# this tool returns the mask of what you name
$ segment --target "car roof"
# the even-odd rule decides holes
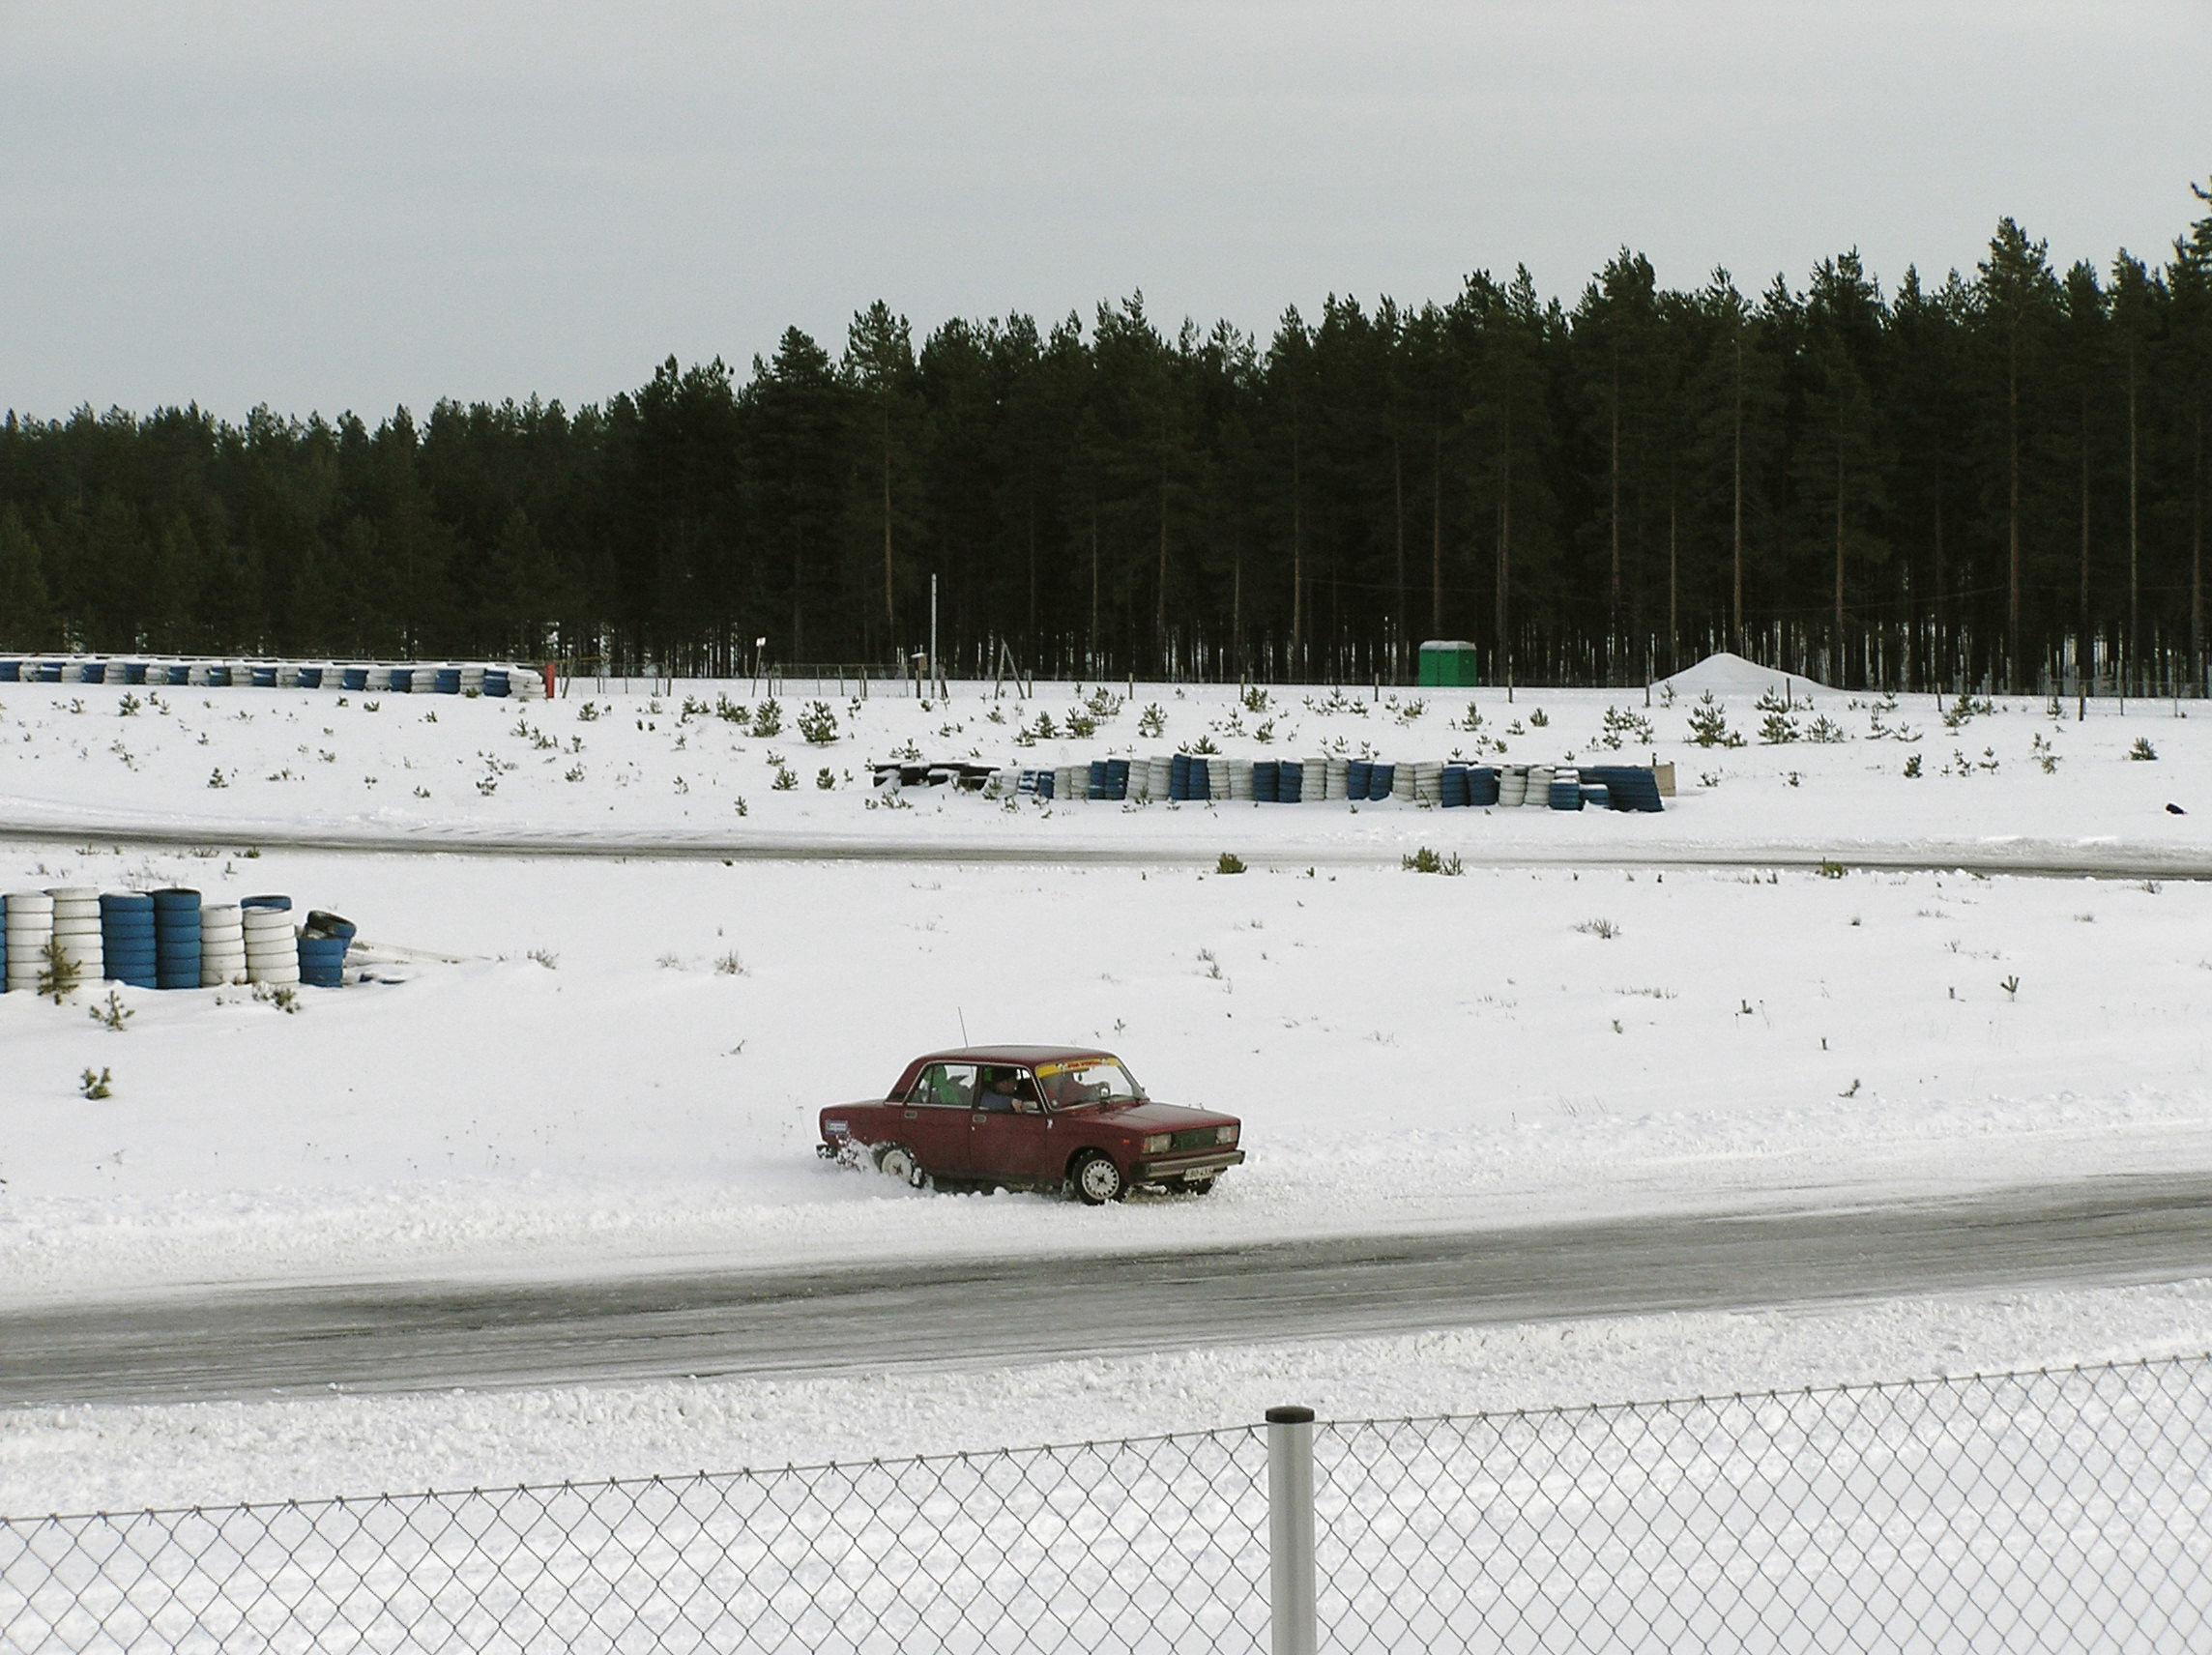
[[[926,1053],[913,1061],[919,1063],[954,1061],[1029,1066],[1042,1062],[1100,1059],[1119,1061],[1112,1054],[1097,1048],[1038,1045],[1004,1045],[1000,1046],[975,1046]]]

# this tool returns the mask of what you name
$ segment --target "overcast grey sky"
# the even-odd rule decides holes
[[[924,331],[950,314],[1062,314],[1140,288],[1162,322],[1223,317],[1264,333],[1287,304],[1314,312],[1326,293],[1446,299],[1470,270],[1528,264],[1541,289],[1567,297],[1621,244],[1648,252],[1666,283],[1690,286],[1723,264],[1753,288],[1855,244],[1880,277],[1971,266],[2000,214],[2017,216],[2061,263],[2128,247],[2155,257],[2199,210],[2187,189],[2212,172],[2212,7],[2201,0],[1971,3],[1416,3],[771,4],[167,4],[0,0],[0,406],[55,416],[82,403],[364,411],[537,392],[578,403],[640,383],[664,356],[747,363],[795,323],[838,349],[851,312],[880,295]]]

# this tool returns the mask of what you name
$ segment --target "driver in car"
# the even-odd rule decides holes
[[[1037,1113],[1040,1107],[1034,1087],[1023,1070],[1010,1067],[984,1069],[982,1078],[981,1108],[988,1112]]]

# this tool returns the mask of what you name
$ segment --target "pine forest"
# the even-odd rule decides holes
[[[195,408],[8,418],[0,427],[0,648],[354,658],[564,657],[587,669],[698,675],[832,661],[886,669],[928,646],[933,579],[944,671],[1100,677],[1402,682],[1423,638],[1471,640],[1488,682],[1638,683],[1726,648],[1844,686],[2196,694],[2205,687],[2206,412],[2212,400],[2212,210],[2159,256],[2055,268],[2045,244],[2005,218],[1972,271],[1884,284],[1850,252],[1749,292],[1723,272],[1688,288],[1662,287],[1648,259],[1624,249],[1569,302],[1540,294],[1528,273],[1471,276],[1448,301],[1328,299],[1254,335],[1232,324],[1165,326],[1137,295],[1063,320],[948,321],[921,339],[887,303],[870,305],[832,345],[794,329],[747,370],[666,361],[642,387],[598,404],[439,402],[423,415],[214,418]]]

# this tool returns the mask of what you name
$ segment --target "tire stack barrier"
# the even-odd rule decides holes
[[[1612,808],[1610,790],[1605,784],[1585,782],[1581,787],[1584,808],[1608,810]]]
[[[1562,767],[1552,770],[1548,791],[1548,802],[1551,809],[1578,811],[1584,808],[1585,801],[1578,769]]]
[[[1499,772],[1492,767],[1470,767],[1468,771],[1469,805],[1478,807],[1492,807],[1499,802]]]
[[[1547,808],[1550,802],[1550,790],[1554,776],[1553,768],[1548,766],[1531,766],[1528,769],[1525,803],[1529,808]]]
[[[51,937],[75,966],[78,983],[87,986],[104,976],[104,951],[102,945],[101,908],[98,889],[83,887],[50,887],[46,893],[52,901]]]
[[[1467,766],[1456,764],[1450,764],[1443,767],[1440,781],[1440,805],[1444,808],[1465,807],[1470,803]]]
[[[156,906],[152,895],[131,892],[104,893],[100,897],[104,973],[108,979],[135,987],[156,988],[159,973]]]
[[[357,929],[350,921],[326,911],[311,911],[298,940],[298,966],[300,982],[309,986],[335,988],[342,986],[345,955]]]
[[[1278,801],[1287,804],[1296,804],[1304,801],[1304,783],[1305,769],[1302,761],[1285,760],[1278,763]]]
[[[1586,768],[1583,773],[1586,779],[1603,783],[1607,787],[1612,809],[1624,812],[1658,813],[1664,810],[1656,775],[1650,770],[1640,766]]]
[[[171,888],[152,892],[157,952],[157,988],[166,990],[196,988],[200,985],[203,939],[201,895],[196,889]]]
[[[237,904],[215,904],[200,909],[201,942],[197,986],[204,988],[221,987],[247,980],[247,959],[242,910]]]
[[[290,916],[291,900],[288,896],[267,895],[244,898],[241,905],[248,982],[286,985],[300,982],[298,940]]]
[[[1381,801],[1392,798],[1396,780],[1397,766],[1376,762],[1370,765],[1367,797],[1370,800]]]
[[[1529,777],[1528,767],[1512,766],[1501,769],[1499,773],[1499,805],[1503,808],[1521,807],[1526,804]]]
[[[1232,774],[1226,762],[1217,758],[1193,756],[1192,796],[1195,800],[1225,799]]]
[[[53,936],[53,899],[44,892],[15,892],[5,898],[4,921],[0,921],[0,931],[4,931],[6,949],[5,987],[8,992],[35,992],[44,963],[44,951]]]
[[[1412,765],[1413,798],[1415,801],[1435,805],[1441,803],[1442,763],[1423,761]]]
[[[1253,764],[1250,774],[1250,798],[1254,802],[1279,803],[1279,761],[1261,761]]]

